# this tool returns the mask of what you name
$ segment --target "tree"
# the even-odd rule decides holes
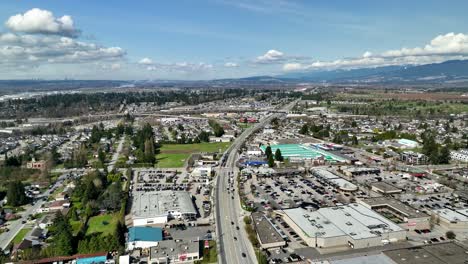
[[[309,134],[309,128],[308,124],[304,124],[301,128],[299,132],[300,134],[305,135]]]
[[[102,149],[100,148],[98,151],[98,159],[101,163],[103,165],[105,164],[106,156],[106,155]]]
[[[23,183],[20,181],[14,181],[9,183],[7,191],[7,200],[9,205],[14,206],[14,207],[23,205],[27,203],[28,199],[25,193],[25,189]]]
[[[452,231],[450,230],[446,232],[446,236],[447,238],[452,240],[456,238],[456,234]]]
[[[265,150],[265,154],[267,158],[268,157],[272,156],[272,150],[270,146],[267,146]]]
[[[445,146],[441,148],[439,156],[439,163],[442,164],[447,164],[449,163],[451,158],[450,155],[450,151],[448,147],[446,146]]]
[[[282,162],[284,159],[284,157],[283,157],[280,149],[278,149],[280,148],[276,149],[275,154],[275,160]]]
[[[270,168],[274,167],[275,163],[273,157],[273,155],[269,155],[268,158],[268,165]]]
[[[353,134],[352,141],[352,145],[357,146],[359,143],[357,137],[354,135]]]
[[[21,158],[16,156],[14,156],[6,158],[5,162],[5,166],[10,167],[20,167],[22,162],[21,163]]]

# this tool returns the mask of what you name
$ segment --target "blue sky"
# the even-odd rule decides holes
[[[59,79],[64,78],[99,79],[204,79],[279,74],[290,71],[321,70],[340,68],[353,68],[400,64],[420,64],[462,58],[468,55],[468,30],[467,1],[293,1],[271,0],[258,1],[236,0],[160,1],[99,1],[91,0],[69,1],[46,0],[0,1],[0,41],[0,79],[31,78]],[[70,17],[66,20],[60,20],[65,15]]]

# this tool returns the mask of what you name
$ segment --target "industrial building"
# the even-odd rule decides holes
[[[163,225],[172,219],[191,221],[196,220],[197,212],[192,200],[191,193],[184,191],[174,191],[168,190],[166,191],[136,191],[132,193],[133,197],[131,213],[133,226]]]
[[[363,248],[377,246],[406,239],[407,231],[374,211],[358,203],[354,203],[349,205],[323,208],[313,212],[300,208],[290,209],[277,212],[283,215],[285,222],[289,224],[302,239],[311,247],[319,247],[323,248],[347,246],[353,248]]]
[[[374,197],[372,198],[358,199],[357,202],[370,209],[378,212],[382,214],[387,216],[402,227],[409,230],[422,229],[430,229],[430,216],[408,205],[404,204],[398,200],[387,197]]]
[[[253,213],[251,216],[252,220],[260,245],[262,249],[277,248],[281,247],[286,245],[286,241],[281,234],[279,229],[272,224],[271,220],[262,213]]]
[[[448,229],[468,229],[468,209],[454,209],[445,208],[441,209],[433,210],[432,214],[438,224]]]

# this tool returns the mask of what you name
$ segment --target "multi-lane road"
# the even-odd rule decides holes
[[[216,230],[218,239],[219,263],[223,264],[234,263],[238,264],[242,263],[257,263],[254,249],[245,231],[245,227],[243,217],[247,215],[241,207],[239,193],[238,195],[237,181],[238,169],[236,165],[239,150],[246,140],[250,135],[270,122],[273,118],[281,116],[281,113],[274,113],[264,118],[257,124],[245,130],[233,143],[224,154],[224,161],[219,168],[218,175],[216,182],[215,203]],[[297,101],[293,101],[282,109],[286,111],[291,110]]]

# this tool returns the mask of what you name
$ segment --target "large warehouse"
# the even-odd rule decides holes
[[[189,192],[181,191],[139,191],[133,193],[132,209],[131,212],[133,222],[133,226],[162,225],[173,219],[186,220],[190,221],[196,219],[197,212],[193,204],[191,196]]]
[[[284,220],[292,227],[310,247],[324,247],[322,248],[348,246],[352,248],[363,248],[383,245],[389,242],[393,242],[406,239],[406,230],[405,230],[389,220],[361,204],[354,203],[349,205],[324,208],[311,212],[301,208],[290,209],[277,212],[283,215]]]

